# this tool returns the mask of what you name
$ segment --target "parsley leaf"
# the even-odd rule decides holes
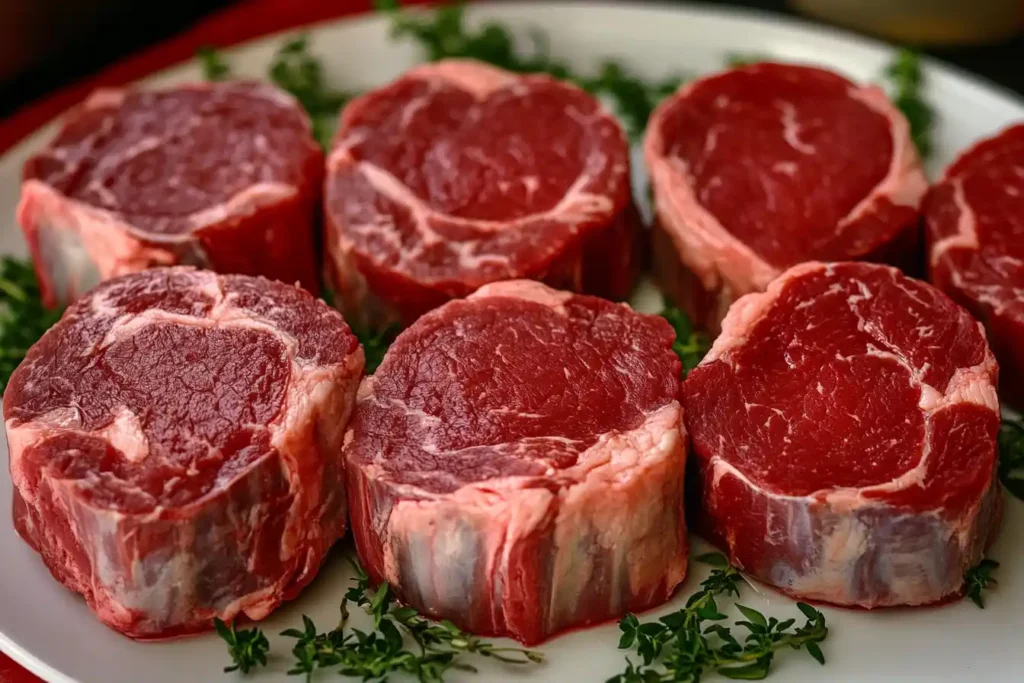
[[[931,156],[933,149],[931,135],[935,117],[934,110],[921,93],[924,81],[924,75],[921,67],[919,54],[914,50],[903,48],[898,53],[894,60],[886,67],[885,74],[891,84],[893,102],[905,115],[910,126],[911,137],[922,158],[926,160]]]
[[[513,72],[522,73],[541,73],[572,82],[596,96],[609,98],[624,121],[631,136],[635,139],[641,137],[651,112],[660,100],[677,89],[684,77],[676,75],[652,82],[642,79],[619,61],[605,60],[597,74],[592,76],[573,72],[567,64],[551,56],[546,34],[535,28],[529,32],[533,49],[520,50],[511,32],[498,22],[486,22],[477,30],[468,29],[464,20],[464,10],[461,4],[445,5],[430,13],[407,14],[394,0],[378,0],[375,4],[377,9],[390,15],[392,37],[409,39],[418,44],[427,59],[433,61],[449,58],[469,58],[483,61]]]
[[[967,570],[964,575],[964,595],[972,600],[979,608],[984,609],[983,591],[997,584],[996,579],[992,577],[992,573],[999,567],[999,562],[986,558],[980,561],[977,565]]]
[[[763,53],[753,53],[731,52],[727,54],[726,63],[729,68],[737,68],[764,62],[769,62],[773,61],[772,57]]]
[[[231,71],[230,66],[224,59],[220,52],[214,48],[210,47],[203,47],[198,49],[196,55],[200,62],[204,79],[208,81],[220,81],[231,77]]]
[[[806,619],[805,624],[795,629],[796,619],[777,620],[749,607],[737,604],[737,608],[746,619],[729,626],[721,623],[729,618],[718,609],[715,596],[739,595],[740,574],[721,554],[711,553],[695,559],[715,567],[698,592],[691,596],[683,609],[651,622],[642,623],[631,613],[620,621],[620,649],[635,649],[643,663],[635,663],[627,657],[624,671],[609,679],[607,683],[699,682],[703,675],[715,672],[727,678],[751,680],[766,678],[776,652],[787,648],[803,649],[820,664],[826,663],[819,644],[826,639],[828,632],[823,613],[804,603],[798,603],[797,607]],[[738,626],[747,633],[736,636],[732,630]]]
[[[1020,500],[1024,500],[1024,419],[1016,420],[1004,420],[1001,424],[998,436],[999,460],[999,476],[1004,486],[1009,492]]]
[[[476,668],[464,661],[466,656],[471,655],[494,659],[510,664],[541,663],[544,659],[540,653],[513,647],[497,647],[491,643],[464,632],[448,621],[433,622],[421,616],[411,607],[394,607],[394,595],[389,585],[384,583],[374,590],[368,575],[354,562],[356,576],[341,605],[341,618],[337,627],[321,634],[311,619],[303,615],[303,629],[288,629],[280,635],[296,639],[292,652],[294,663],[288,674],[304,675],[309,682],[317,669],[335,668],[343,675],[361,678],[365,681],[385,680],[392,673],[407,673],[426,683],[442,683],[446,672],[453,670],[475,672]],[[347,627],[349,602],[357,604],[373,618],[375,631],[367,632]],[[415,648],[405,647],[406,636],[414,642]]]
[[[240,671],[245,675],[258,666],[262,667],[267,665],[267,655],[269,651],[269,643],[264,633],[260,629],[238,630],[234,623],[230,626],[217,617],[214,621],[216,632],[228,645],[228,651],[235,664],[224,668],[224,672]]]
[[[286,41],[273,55],[268,71],[269,80],[295,97],[310,117],[313,136],[325,149],[329,148],[341,108],[352,97],[351,93],[333,89],[325,83],[321,60],[310,52],[307,36],[301,35]],[[215,48],[205,47],[197,51],[197,57],[201,63],[205,79],[212,81],[217,81],[232,77],[230,66]]]
[[[364,348],[365,358],[365,374],[372,374],[380,365],[388,349],[401,331],[401,327],[395,323],[381,330],[359,329],[352,330]]]
[[[273,56],[269,70],[269,79],[278,86],[292,94],[306,110],[311,119],[314,136],[324,148],[329,148],[341,108],[352,97],[351,93],[333,89],[325,83],[321,60],[310,52],[307,36],[301,35],[286,42]]]
[[[0,392],[5,390],[11,375],[24,358],[30,347],[54,324],[60,319],[63,310],[49,310],[42,305],[39,287],[31,261],[4,257],[0,261]]]
[[[676,333],[676,338],[673,344],[673,349],[679,357],[683,366],[682,375],[684,379],[688,373],[699,364],[710,348],[710,341],[704,333],[695,329],[686,313],[665,298],[660,315],[668,321]]]

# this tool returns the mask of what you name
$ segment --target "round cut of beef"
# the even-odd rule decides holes
[[[540,279],[556,287],[625,299],[640,263],[640,221],[631,199],[628,142],[619,124],[593,97],[571,85],[540,75],[521,76],[473,61],[449,60],[414,68],[392,84],[364,95],[346,106],[328,163],[325,197],[326,277],[348,319],[376,327],[394,321],[407,322],[453,298],[461,297],[490,282],[518,278]]]
[[[716,334],[729,305],[742,294],[762,290],[786,268],[807,261],[867,260],[889,263],[916,271],[919,245],[918,207],[928,186],[905,119],[877,86],[858,86],[838,75],[818,68],[766,63],[736,69],[692,82],[662,103],[651,118],[645,143],[645,157],[651,179],[655,206],[654,257],[656,275],[662,288],[685,309],[696,324]]]
[[[55,140],[25,163],[18,218],[32,253],[45,304],[68,304],[102,280],[155,266],[185,264],[226,272],[260,275],[317,290],[319,278],[314,246],[319,219],[323,154],[312,136],[307,116],[291,96],[267,84],[229,82],[186,85],[159,91],[99,91],[67,115]]]
[[[173,637],[208,628],[216,616],[228,621],[241,614],[260,620],[312,580],[329,548],[346,530],[346,514],[341,447],[363,366],[363,351],[338,312],[296,287],[260,278],[175,267],[154,269],[106,281],[79,300],[31,350],[11,379],[3,400],[14,487],[14,522],[19,533],[39,554],[56,579],[83,596],[102,622],[136,639]]]
[[[687,540],[683,504],[685,433],[678,396],[679,360],[672,351],[673,330],[662,320],[601,299],[555,290],[533,280],[488,284],[466,300],[454,301],[426,315],[399,336],[376,373],[363,381],[344,448],[353,534],[362,563],[374,581],[388,581],[401,599],[432,617],[448,619],[476,634],[505,634],[531,645],[562,629],[605,621],[628,611],[640,611],[665,601],[686,574]]]
[[[789,269],[764,292],[748,295],[735,302],[709,355],[685,380],[682,392],[695,463],[692,501],[699,531],[724,549],[738,568],[794,597],[866,608],[933,603],[960,592],[964,571],[978,561],[996,532],[1001,512],[1001,492],[996,476],[999,406],[996,395],[997,366],[979,323],[935,288],[885,266],[862,263],[809,263]]]
[[[1024,407],[1024,123],[1011,127],[965,151],[948,169],[926,198],[924,211],[931,281],[985,323],[990,342],[1001,367],[1001,398],[1019,408]]]

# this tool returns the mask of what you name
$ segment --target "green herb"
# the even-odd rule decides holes
[[[806,620],[804,625],[794,629],[795,619],[780,621],[773,617],[767,618],[757,610],[737,604],[737,608],[745,618],[729,627],[722,624],[728,617],[720,612],[715,599],[716,595],[739,595],[740,574],[718,552],[696,558],[715,567],[710,577],[701,584],[701,590],[690,597],[683,609],[651,622],[642,623],[631,613],[620,621],[621,636],[619,645],[621,649],[635,649],[642,663],[635,663],[628,658],[623,672],[609,679],[606,683],[697,683],[705,675],[713,672],[732,679],[762,679],[768,675],[776,652],[786,648],[803,649],[821,664],[826,663],[819,644],[829,635],[823,614],[804,602],[797,605]],[[744,630],[739,637],[732,632],[736,626]]]
[[[274,83],[294,96],[305,109],[311,118],[314,136],[324,148],[329,148],[341,107],[353,96],[349,93],[332,89],[325,83],[321,61],[309,51],[307,36],[299,36],[286,42],[274,55],[269,70],[269,77]]]
[[[396,324],[392,324],[381,330],[357,329],[353,330],[363,347],[365,355],[365,372],[370,375],[378,368],[391,344],[394,342],[402,328]]]
[[[905,48],[900,50],[895,59],[886,67],[885,74],[892,86],[892,98],[894,103],[904,114],[909,122],[911,136],[922,158],[926,160],[931,156],[932,150],[931,132],[935,117],[933,108],[925,101],[921,92],[924,77],[920,64],[919,54],[915,51]]]
[[[669,301],[665,299],[660,315],[667,320],[676,332],[676,338],[673,344],[673,349],[679,357],[683,366],[682,376],[685,377],[692,369],[698,365],[710,348],[710,343],[707,336],[702,332],[695,330],[687,314]]]
[[[1024,420],[1002,420],[998,436],[999,456],[999,476],[1006,489],[1013,495],[1019,499],[1024,500]]]
[[[230,626],[218,618],[215,618],[214,623],[217,633],[228,645],[228,650],[234,664],[224,668],[225,673],[238,670],[245,674],[259,666],[266,666],[269,649],[269,643],[264,633],[260,629],[238,630],[234,623]]]
[[[231,70],[229,65],[223,58],[219,51],[211,47],[201,47],[197,52],[197,57],[200,61],[204,79],[210,81],[219,81],[227,79],[231,76]]]
[[[579,81],[583,88],[596,95],[604,95],[612,99],[616,104],[617,113],[625,122],[631,136],[637,138],[641,136],[654,109],[660,101],[677,90],[685,78],[678,75],[668,77],[659,81],[647,82],[628,70],[621,63],[609,60],[602,63],[601,69],[596,77]]]
[[[593,94],[611,99],[634,139],[640,136],[653,109],[660,100],[678,87],[683,78],[675,76],[651,82],[645,81],[618,61],[606,60],[596,76],[574,73],[565,63],[551,56],[546,34],[535,28],[529,32],[533,49],[520,50],[511,32],[500,23],[486,22],[475,31],[465,25],[463,6],[459,4],[443,6],[431,13],[409,14],[399,8],[399,4],[393,0],[377,0],[376,7],[390,16],[392,37],[409,39],[417,43],[428,60],[434,61],[447,58],[470,58],[486,62],[507,70],[519,73],[544,73],[556,78],[573,82]]]
[[[24,358],[29,348],[60,318],[62,311],[46,309],[42,304],[39,286],[30,260],[21,260],[4,256],[0,262],[0,393],[5,389],[12,373]]]
[[[754,64],[773,61],[771,56],[761,53],[748,53],[732,52],[727,54],[726,63],[729,68],[737,68]]]
[[[997,584],[996,579],[992,577],[992,573],[1000,566],[997,561],[985,558],[975,566],[967,570],[964,575],[964,594],[974,602],[979,608],[984,609],[983,591]]]
[[[408,673],[424,683],[442,683],[446,672],[453,670],[476,672],[475,668],[463,660],[469,654],[513,664],[539,663],[544,660],[540,653],[524,649],[499,647],[462,631],[448,621],[436,623],[421,616],[411,607],[394,607],[394,596],[388,584],[384,583],[374,591],[370,579],[356,563],[356,576],[341,605],[341,618],[337,627],[325,633],[319,633],[313,621],[303,615],[303,629],[289,629],[281,634],[296,640],[291,652],[295,660],[289,675],[304,675],[309,682],[317,669],[336,668],[342,675],[359,677],[366,681],[383,680],[392,673]],[[374,630],[368,633],[357,629],[347,629],[349,602],[360,606],[373,618]],[[406,635],[416,644],[413,648],[405,648]]]

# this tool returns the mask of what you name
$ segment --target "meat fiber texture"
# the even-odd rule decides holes
[[[690,479],[698,488],[690,497],[701,533],[723,548],[738,568],[794,597],[867,608],[932,603],[960,593],[965,570],[978,562],[996,533],[1001,511],[1001,493],[996,475],[999,406],[996,394],[997,366],[980,325],[941,292],[890,267],[864,263],[808,264],[789,269],[764,292],[745,296],[733,305],[709,354],[684,382],[683,399],[696,465]]]
[[[687,84],[654,111],[643,150],[652,183],[656,220],[654,235],[654,269],[662,289],[688,313],[697,325],[715,334],[730,304],[744,294],[761,291],[786,268],[807,261],[863,260],[890,263],[915,273],[919,268],[920,233],[918,208],[928,186],[905,119],[877,86],[861,86],[819,68],[765,63],[724,72]]]
[[[165,638],[207,629],[215,617],[262,619],[312,580],[330,546],[345,533],[346,513],[341,445],[363,367],[363,351],[338,312],[296,287],[249,276],[218,276],[211,272],[176,266],[111,279],[80,299],[32,349],[12,377],[3,401],[14,488],[14,521],[19,534],[39,553],[56,580],[82,595],[102,622],[133,638]]]
[[[931,281],[985,323],[990,342],[1000,364],[1002,379],[1000,397],[1019,409],[1024,408],[1024,124],[1017,124],[966,150],[948,169],[926,198],[924,211]]]
[[[291,96],[267,84],[231,82],[186,85],[159,91],[100,90],[67,115],[55,140],[25,163],[18,218],[30,248],[46,305],[69,304],[102,280],[156,266],[186,264],[223,272],[261,275],[318,291],[319,276],[315,247],[323,171],[323,154],[311,133],[308,117]]]
[[[634,313],[628,306],[553,289],[532,280],[487,285],[467,299],[450,303],[426,315],[399,336],[376,373],[363,381],[344,449],[353,534],[362,564],[375,581],[388,581],[402,600],[434,618],[445,618],[476,634],[508,635],[530,645],[564,629],[596,623],[664,602],[686,575],[687,541],[683,503],[686,438],[678,396],[679,361],[671,349],[673,332],[661,318]]]
[[[517,278],[540,279],[555,287],[624,300],[641,263],[641,223],[631,198],[628,142],[621,127],[596,99],[572,85],[539,75],[522,76],[469,60],[448,60],[416,67],[391,84],[360,97],[345,107],[329,158],[325,194],[326,279],[348,320],[375,328],[396,321],[406,324],[452,298],[464,297],[486,283]]]

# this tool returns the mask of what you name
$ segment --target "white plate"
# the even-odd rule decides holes
[[[619,56],[648,78],[680,70],[704,72],[721,68],[727,52],[763,52],[779,59],[824,64],[859,80],[874,80],[892,55],[890,48],[845,34],[763,15],[681,7],[617,7],[608,5],[504,3],[470,8],[471,19],[494,18],[521,29],[535,24],[548,32],[555,53],[576,68],[594,68],[599,57]],[[1024,534],[1024,503],[1008,497],[1002,535],[990,554],[1001,562],[999,586],[983,612],[967,601],[938,608],[873,612],[825,609],[831,633],[823,648],[829,663],[823,669],[804,654],[785,650],[777,656],[773,679],[792,683],[829,681],[962,681],[981,676],[987,682],[1020,681],[1024,657],[1019,630],[1012,626],[1024,612],[1024,554],[1017,547]],[[235,680],[219,671],[228,662],[225,647],[214,635],[167,643],[137,644],[100,625],[79,598],[55,583],[34,553],[17,537],[8,519],[0,519],[0,649],[43,678],[58,683],[165,683]],[[1024,102],[960,72],[928,62],[928,99],[938,108],[933,173],[949,161],[956,151],[1012,122],[1024,120]],[[368,17],[319,25],[311,31],[316,51],[323,56],[329,81],[354,90],[384,83],[415,62],[416,52],[409,44],[391,44],[382,18]],[[483,664],[479,675],[452,676],[449,680],[488,683],[525,679],[555,683],[596,683],[622,670],[623,653],[616,650],[619,630],[611,624],[559,637],[543,647],[549,662],[543,666],[512,670]],[[332,626],[350,574],[341,556],[347,548],[333,555],[317,580],[301,597],[261,624],[278,655],[268,670],[247,678],[255,683],[287,682],[288,641],[273,634],[297,624],[305,612],[323,627]],[[23,160],[53,133],[46,128],[0,159],[0,202],[5,218],[0,225],[0,251],[25,253],[13,216]],[[270,37],[229,51],[233,66],[244,74],[260,78],[281,37]],[[746,588],[743,601],[771,614],[799,616],[792,601],[767,590]],[[160,73],[147,82],[170,83],[200,78],[198,67],[192,64]],[[704,576],[705,569],[695,565],[676,599],[657,613],[678,609]],[[0,511],[11,510],[10,485],[0,483]],[[656,300],[649,291],[639,306],[650,311]],[[7,450],[4,444],[0,470],[7,472]],[[318,680],[341,680],[332,671]]]

